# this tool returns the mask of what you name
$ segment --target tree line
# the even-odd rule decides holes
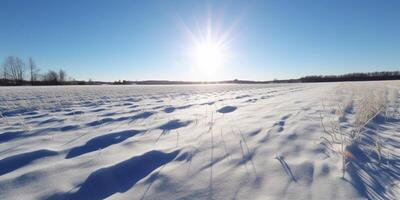
[[[53,85],[74,84],[79,83],[68,76],[65,70],[61,69],[57,71],[53,70],[50,70],[44,73],[40,73],[40,70],[33,59],[30,57],[26,63],[21,58],[13,56],[9,56],[4,59],[1,65],[0,72],[0,85]]]
[[[65,70],[61,69],[57,71],[55,70],[49,70],[45,73],[41,73],[35,62],[32,58],[29,58],[26,63],[21,58],[13,56],[8,56],[3,61],[0,68],[0,86],[17,85],[79,85],[114,84],[169,84],[186,84],[192,82],[156,81],[115,81],[114,83],[110,82],[91,81],[91,78],[88,82],[82,81],[77,81],[71,77],[68,76]],[[308,82],[330,82],[353,81],[363,81],[386,80],[400,80],[400,71],[383,71],[379,72],[357,73],[351,73],[340,75],[318,75],[306,76],[299,79],[265,81],[258,82],[250,81],[241,81],[237,80],[216,82],[217,83],[269,83]]]
[[[301,83],[302,82],[331,82],[352,81],[366,81],[387,80],[400,80],[400,71],[383,71],[379,72],[357,73],[351,73],[340,75],[319,75],[307,76],[300,78]]]

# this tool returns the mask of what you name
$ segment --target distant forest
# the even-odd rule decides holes
[[[225,81],[203,82],[176,81],[160,80],[131,81],[127,80],[110,82],[92,81],[78,81],[67,75],[66,71],[62,69],[56,70],[48,70],[47,72],[41,73],[34,60],[30,57],[25,63],[21,58],[12,56],[6,57],[1,65],[0,72],[0,86],[38,85],[89,85],[104,84],[127,85],[137,84],[140,85],[159,85],[182,84],[221,84],[225,83],[242,84],[255,84],[278,83],[314,82],[330,82],[353,81],[366,81],[389,80],[400,80],[400,71],[389,71],[360,73],[352,73],[340,75],[317,75],[307,76],[297,79],[265,81],[237,80],[239,79]]]
[[[367,81],[388,80],[400,80],[400,71],[381,71],[383,72],[379,72],[357,73],[352,73],[341,75],[329,75],[311,76],[307,76],[300,78],[300,82],[332,82],[353,81]]]
[[[355,73],[344,74],[342,75],[317,75],[307,76],[297,79],[289,79],[281,80],[275,79],[272,81],[260,81],[242,80],[234,79],[236,80],[218,81],[208,81],[204,82],[196,81],[179,81],[157,80],[135,81],[129,81],[125,80],[121,81],[116,81],[112,84],[123,85],[130,85],[134,84],[141,85],[168,85],[191,84],[257,84],[280,83],[298,83],[305,82],[303,83],[312,82],[332,82],[355,81],[367,81],[390,80],[400,80],[400,71],[384,71],[382,72]]]

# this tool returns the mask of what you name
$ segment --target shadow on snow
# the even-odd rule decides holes
[[[396,199],[396,197],[392,190],[395,187],[396,181],[400,179],[400,155],[397,155],[395,150],[399,148],[400,143],[399,138],[391,134],[391,131],[385,132],[385,128],[383,126],[388,124],[388,122],[398,124],[400,120],[392,119],[383,119],[383,116],[377,116],[367,127],[367,131],[362,134],[361,141],[354,143],[345,149],[352,155],[349,160],[347,171],[350,177],[350,180],[345,179],[352,184],[359,192],[362,195],[368,199]],[[377,137],[381,138],[383,151],[380,158],[375,146],[376,144]]]
[[[158,168],[170,162],[175,159],[179,152],[178,150],[170,153],[166,153],[153,150],[142,155],[136,156],[124,161],[109,167],[102,168],[90,174],[86,180],[82,183],[77,191],[73,193],[60,193],[52,195],[46,199],[50,199],[90,199],[95,200],[100,199],[104,199],[116,193],[123,193],[132,188],[135,184]]]
[[[30,164],[36,160],[46,157],[57,155],[57,152],[49,150],[43,149],[41,150],[34,151],[32,152],[24,153],[8,157],[1,160],[0,161],[0,176],[8,173],[13,171]]]
[[[117,144],[129,138],[134,136],[139,133],[140,133],[140,131],[134,130],[126,130],[124,131],[98,136],[86,142],[83,146],[79,146],[71,149],[67,155],[66,156],[67,159],[77,157],[81,155],[105,148],[112,145]]]

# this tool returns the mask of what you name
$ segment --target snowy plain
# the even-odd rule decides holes
[[[377,82],[244,85],[190,85],[168,86],[78,86],[36,87],[0,87],[0,199],[205,199],[400,199],[400,119],[398,112],[400,82],[396,81]],[[329,123],[338,117],[338,123],[347,138],[353,138],[355,125],[360,116],[356,113],[365,110],[363,96],[367,99],[384,100],[384,110],[380,109],[363,127],[362,135],[356,140],[346,141],[346,171],[342,178],[342,152],[334,149],[341,143],[328,141],[325,129],[329,129]],[[338,113],[334,105],[344,105],[344,112]]]

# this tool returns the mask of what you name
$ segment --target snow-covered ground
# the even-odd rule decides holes
[[[400,119],[398,112],[400,82],[386,82],[293,84],[243,85],[136,86],[83,86],[49,87],[1,87],[0,92],[0,199],[204,199],[400,199]],[[346,170],[343,178],[343,162]]]

